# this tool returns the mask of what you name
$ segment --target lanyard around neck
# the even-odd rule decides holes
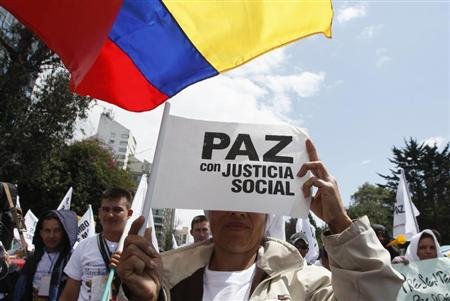
[[[109,267],[110,259],[112,254],[111,251],[110,251],[106,241],[102,234],[100,233],[97,237],[97,243],[102,257],[106,267],[109,272]]]
[[[56,255],[52,258],[53,257],[49,255],[51,254],[46,251],[47,256],[51,264],[49,268],[48,273],[51,273],[53,269],[55,262],[57,259],[57,252]]]

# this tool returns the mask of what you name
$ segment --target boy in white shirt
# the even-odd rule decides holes
[[[116,251],[117,246],[128,219],[132,215],[131,204],[131,195],[128,191],[118,188],[113,188],[106,191],[102,194],[100,206],[98,210],[98,216],[103,229],[102,233],[92,237],[82,240],[78,245],[64,271],[69,278],[65,288],[61,296],[60,301],[89,301],[100,300],[106,281],[109,270],[109,261]]]

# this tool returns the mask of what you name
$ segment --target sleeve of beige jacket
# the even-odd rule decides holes
[[[322,238],[329,257],[332,274],[332,284],[335,298],[338,300],[359,300],[363,301],[380,300],[395,300],[403,281],[400,275],[392,268],[389,253],[383,247],[377,238],[375,233],[371,227],[367,215],[353,222],[351,226],[339,234],[331,235],[324,235]]]

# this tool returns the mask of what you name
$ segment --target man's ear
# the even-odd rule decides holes
[[[190,233],[193,237],[193,229],[190,229]]]
[[[132,209],[128,209],[128,213],[127,217],[131,217],[133,213],[133,210]]]

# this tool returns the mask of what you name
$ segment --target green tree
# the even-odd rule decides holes
[[[47,163],[51,158],[52,154],[59,152],[73,136],[76,120],[86,118],[90,102],[89,98],[77,96],[69,91],[68,87],[69,75],[55,55],[29,31],[18,22],[11,24],[1,24],[0,31],[0,138],[0,176],[1,180],[18,184],[22,204],[31,204],[39,199],[41,189],[39,185],[46,184],[39,180]]]
[[[349,215],[353,219],[364,215],[368,216],[371,223],[382,224],[390,232],[392,231],[393,215],[393,201],[395,198],[395,194],[392,190],[374,185],[366,182],[361,186],[358,189],[351,197],[351,203],[347,211]]]
[[[450,241],[450,229],[448,226],[450,223],[450,145],[448,142],[441,150],[435,145],[431,146],[423,143],[418,143],[416,139],[411,138],[405,141],[405,146],[401,148],[393,147],[393,156],[389,161],[394,164],[395,168],[390,170],[391,175],[379,175],[387,181],[384,186],[395,191],[397,188],[399,180],[399,168],[403,168],[410,191],[413,202],[420,212],[420,214],[417,218],[420,229],[431,228],[437,229],[441,233],[443,241],[447,243]]]
[[[40,184],[34,194],[39,202],[34,202],[29,205],[34,212],[38,213],[45,209],[55,209],[58,205],[68,188],[73,186],[74,192],[72,198],[72,203],[71,208],[81,215],[86,211],[88,204],[92,204],[94,211],[98,209],[100,197],[103,191],[108,188],[115,187],[120,187],[128,190],[134,192],[135,187],[131,178],[127,172],[117,166],[111,153],[103,147],[95,140],[86,140],[65,146],[59,152],[53,152],[51,158],[42,170],[42,174],[35,180]]]

